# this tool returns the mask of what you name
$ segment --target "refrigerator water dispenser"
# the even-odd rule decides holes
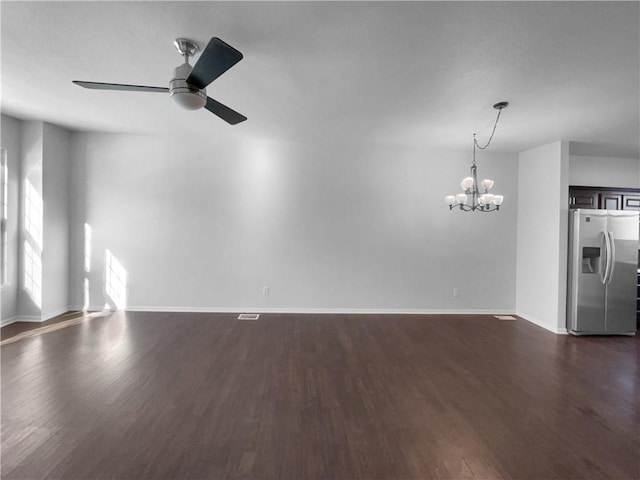
[[[600,248],[596,247],[583,247],[582,256],[582,274],[595,274],[599,273],[600,257]]]

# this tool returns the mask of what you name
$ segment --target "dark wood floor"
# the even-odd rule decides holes
[[[2,344],[2,479],[211,479],[234,478],[275,479],[426,479],[430,478],[529,479],[640,479],[640,338],[624,337],[578,338],[554,335],[522,320],[500,321],[488,316],[262,315],[258,322],[237,321],[232,314],[121,313],[85,319]]]

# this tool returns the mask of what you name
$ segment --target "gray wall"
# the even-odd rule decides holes
[[[42,256],[43,269],[42,318],[50,318],[67,311],[69,303],[69,164],[70,132],[60,127],[45,123],[43,131],[43,187],[44,209],[44,240]]]
[[[505,194],[505,205],[499,214],[470,214],[449,211],[442,197],[458,191],[461,178],[468,175],[470,153],[376,148],[336,144],[312,145],[234,142],[214,143],[182,138],[76,133],[72,134],[72,206],[72,220],[71,305],[83,306],[83,278],[89,279],[90,307],[101,308],[110,301],[105,294],[105,253],[108,249],[127,271],[127,306],[132,309],[169,310],[207,310],[388,311],[513,311],[515,307],[515,275],[517,155],[483,153],[479,161],[480,174],[496,180],[495,191]],[[83,223],[88,223],[93,231],[91,272],[83,271]],[[453,298],[452,288],[460,288],[460,296]],[[270,296],[263,295],[263,286],[270,286]]]
[[[310,145],[230,141],[219,143],[194,139],[71,132],[42,122],[22,121],[2,115],[2,143],[9,151],[9,285],[2,291],[2,319],[45,319],[68,308],[116,306],[107,292],[105,262],[107,249],[126,272],[126,305],[130,309],[175,310],[505,312],[516,312],[552,331],[562,331],[564,323],[564,276],[566,267],[566,185],[573,184],[637,187],[640,183],[640,162],[636,159],[569,156],[567,142],[559,142],[516,155],[484,152],[479,160],[480,175],[494,178],[496,192],[505,194],[505,204],[500,214],[476,215],[448,211],[442,196],[455,192],[469,168],[469,152],[433,151],[336,144]],[[24,206],[18,207],[27,178],[44,198],[43,298],[41,311],[22,290]],[[90,270],[84,270],[84,223],[93,229]],[[271,295],[263,295],[263,286],[269,286]],[[454,288],[461,290],[459,298],[451,295]],[[88,281],[88,303],[83,288]],[[541,193],[548,201],[537,201]]]
[[[569,160],[569,185],[635,188],[640,188],[640,159],[636,158],[597,157],[570,155]]]
[[[568,142],[556,142],[551,144],[532,149],[521,153],[519,157],[517,265],[516,312],[526,319],[555,332],[566,332],[565,324],[567,249],[568,200]]]
[[[18,276],[19,226],[20,171],[22,121],[3,115],[1,117],[0,140],[1,146],[7,149],[8,178],[8,217],[7,221],[8,235],[8,259],[7,263],[8,283],[2,288],[1,301],[1,319],[2,323],[9,321],[18,315],[18,308],[17,304],[19,284]]]

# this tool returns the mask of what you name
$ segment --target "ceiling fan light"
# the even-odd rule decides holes
[[[177,89],[172,91],[170,96],[173,101],[181,107],[188,110],[196,110],[204,107],[206,103],[206,95],[199,95],[199,92],[194,92],[188,89],[185,91],[180,91],[183,89]]]
[[[205,107],[207,100],[206,89],[199,89],[195,86],[190,84],[186,80],[192,71],[192,66],[187,63],[185,63],[175,68],[174,77],[169,83],[170,96],[174,102],[184,109],[191,110],[195,110]]]

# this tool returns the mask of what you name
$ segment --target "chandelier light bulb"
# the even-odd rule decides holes
[[[483,197],[485,204],[489,204],[493,202],[495,196],[494,195],[489,193],[485,193],[483,196]]]
[[[459,204],[465,204],[467,200],[467,194],[461,193],[460,193],[455,196],[455,198]]]
[[[456,197],[453,195],[449,195],[445,196],[445,202],[450,206],[454,205],[456,202]]]
[[[467,177],[463,179],[461,183],[461,186],[464,191],[468,190],[472,188],[474,184],[474,179],[471,177]]]
[[[485,179],[483,180],[482,181],[482,185],[485,191],[489,191],[492,187],[494,185],[494,181],[489,179]]]
[[[493,201],[494,205],[498,206],[502,205],[504,198],[504,196],[502,195],[494,195],[494,197]]]

